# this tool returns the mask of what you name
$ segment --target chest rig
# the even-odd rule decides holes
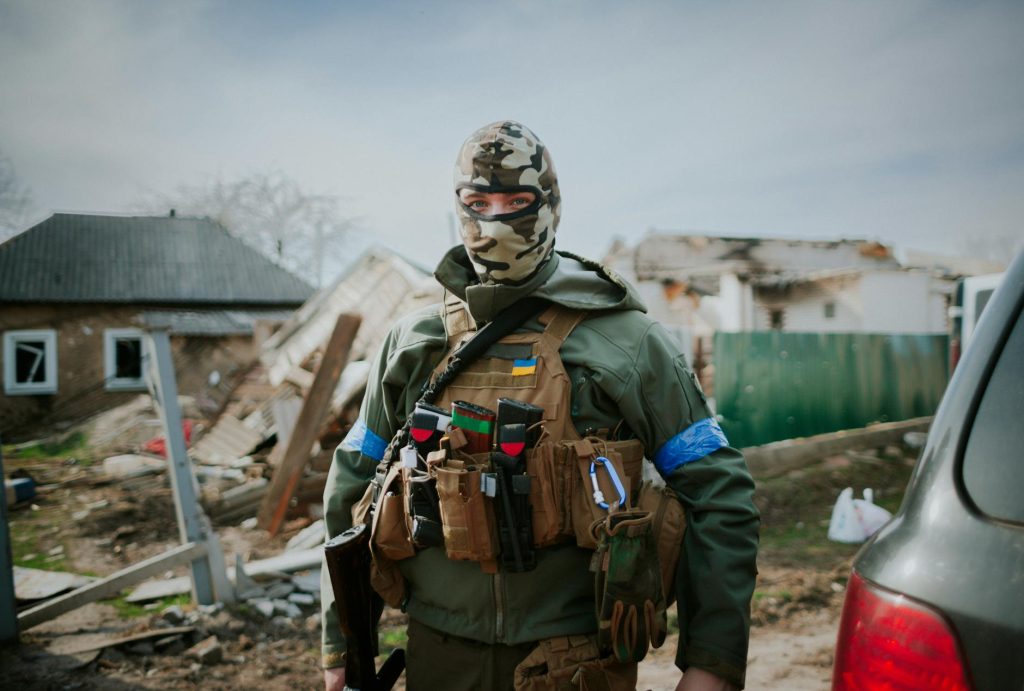
[[[457,413],[435,453],[403,455],[403,462],[390,464],[373,520],[374,559],[397,561],[414,556],[418,548],[443,546],[449,559],[476,561],[486,573],[496,572],[500,562],[505,570],[528,571],[534,564],[534,550],[575,540],[579,546],[593,550],[598,546],[590,525],[612,513],[633,507],[640,484],[643,447],[637,440],[614,442],[595,436],[581,437],[570,418],[572,385],[559,354],[562,344],[587,315],[583,312],[553,304],[537,317],[544,330],[505,334],[449,383],[434,402],[436,410],[497,409],[502,398],[542,411],[530,429],[532,442],[515,459],[497,452],[495,427],[460,423]],[[449,294],[442,309],[449,351],[431,374],[434,379],[447,367],[454,352],[476,334],[477,326],[462,301]],[[485,435],[483,444],[467,445],[466,434]],[[436,520],[439,530],[425,530]]]

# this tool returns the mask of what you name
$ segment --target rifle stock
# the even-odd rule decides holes
[[[377,672],[374,659],[378,653],[377,623],[383,610],[383,601],[370,584],[371,553],[369,549],[370,527],[360,523],[327,542],[324,549],[340,626],[347,643],[345,670],[346,687],[363,691],[390,691],[405,666],[403,649],[395,649]]]

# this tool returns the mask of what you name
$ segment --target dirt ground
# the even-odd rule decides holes
[[[181,596],[143,607],[126,603],[122,597],[89,605],[21,633],[20,645],[0,648],[0,688],[51,689],[310,689],[320,687],[318,604],[302,607],[299,617],[267,616],[244,604],[198,609]],[[893,511],[898,504],[916,452],[896,447],[823,459],[815,467],[758,483],[757,502],[763,517],[758,585],[752,607],[752,626],[747,689],[828,689],[835,636],[850,561],[857,548],[828,542],[825,537],[831,504],[842,487],[874,487],[876,501]],[[160,552],[178,541],[170,491],[161,476],[118,483],[97,484],[94,470],[77,458],[21,461],[5,453],[5,471],[23,466],[44,486],[32,506],[13,510],[9,517],[16,565],[104,576]],[[299,520],[273,539],[261,531],[229,526],[217,528],[229,563],[237,552],[247,560],[274,556],[307,521]],[[639,689],[673,689],[679,675],[673,663],[678,634],[672,634],[666,644],[641,663]],[[382,630],[382,645],[401,645],[405,634],[400,616],[390,616]],[[97,646],[94,642],[146,632],[153,635],[129,642]]]

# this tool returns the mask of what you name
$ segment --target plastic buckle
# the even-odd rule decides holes
[[[600,488],[597,477],[597,466],[604,467],[619,495],[617,506],[620,507],[624,505],[626,501],[626,492],[612,463],[606,457],[598,456],[591,462],[589,472],[590,477],[593,490],[593,496],[595,504],[607,511],[611,510],[609,505],[605,500],[603,493]]]

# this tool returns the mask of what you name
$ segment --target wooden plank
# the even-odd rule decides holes
[[[849,451],[873,448],[900,443],[907,432],[926,432],[933,420],[930,416],[910,420],[876,424],[863,428],[826,433],[809,437],[785,440],[760,446],[743,448],[742,452],[752,475],[758,479],[778,476],[816,463],[826,457]]]
[[[314,548],[287,552],[271,557],[246,563],[243,569],[248,576],[256,576],[272,573],[303,571],[310,569],[318,569],[322,561],[323,553],[322,545]],[[188,592],[191,585],[189,577],[183,576],[163,580],[143,583],[125,598],[127,602],[136,602],[158,599]],[[226,571],[228,578],[235,579],[235,566],[229,566]]]
[[[25,630],[89,603],[115,595],[127,586],[132,585],[180,564],[190,563],[205,556],[207,552],[207,545],[198,543],[186,543],[161,554],[133,565],[95,582],[36,606],[18,614],[18,624],[21,629]]]
[[[91,635],[84,640],[73,640],[62,646],[59,640],[54,646],[47,648],[47,652],[58,655],[76,655],[109,647],[150,639],[191,633],[195,631],[195,626],[182,626],[178,627],[161,628],[125,635]]]
[[[291,436],[282,462],[275,472],[259,513],[259,525],[275,535],[281,526],[288,506],[303,471],[308,462],[312,446],[317,437],[332,396],[346,362],[361,321],[358,315],[342,314],[338,318],[322,359]]]

